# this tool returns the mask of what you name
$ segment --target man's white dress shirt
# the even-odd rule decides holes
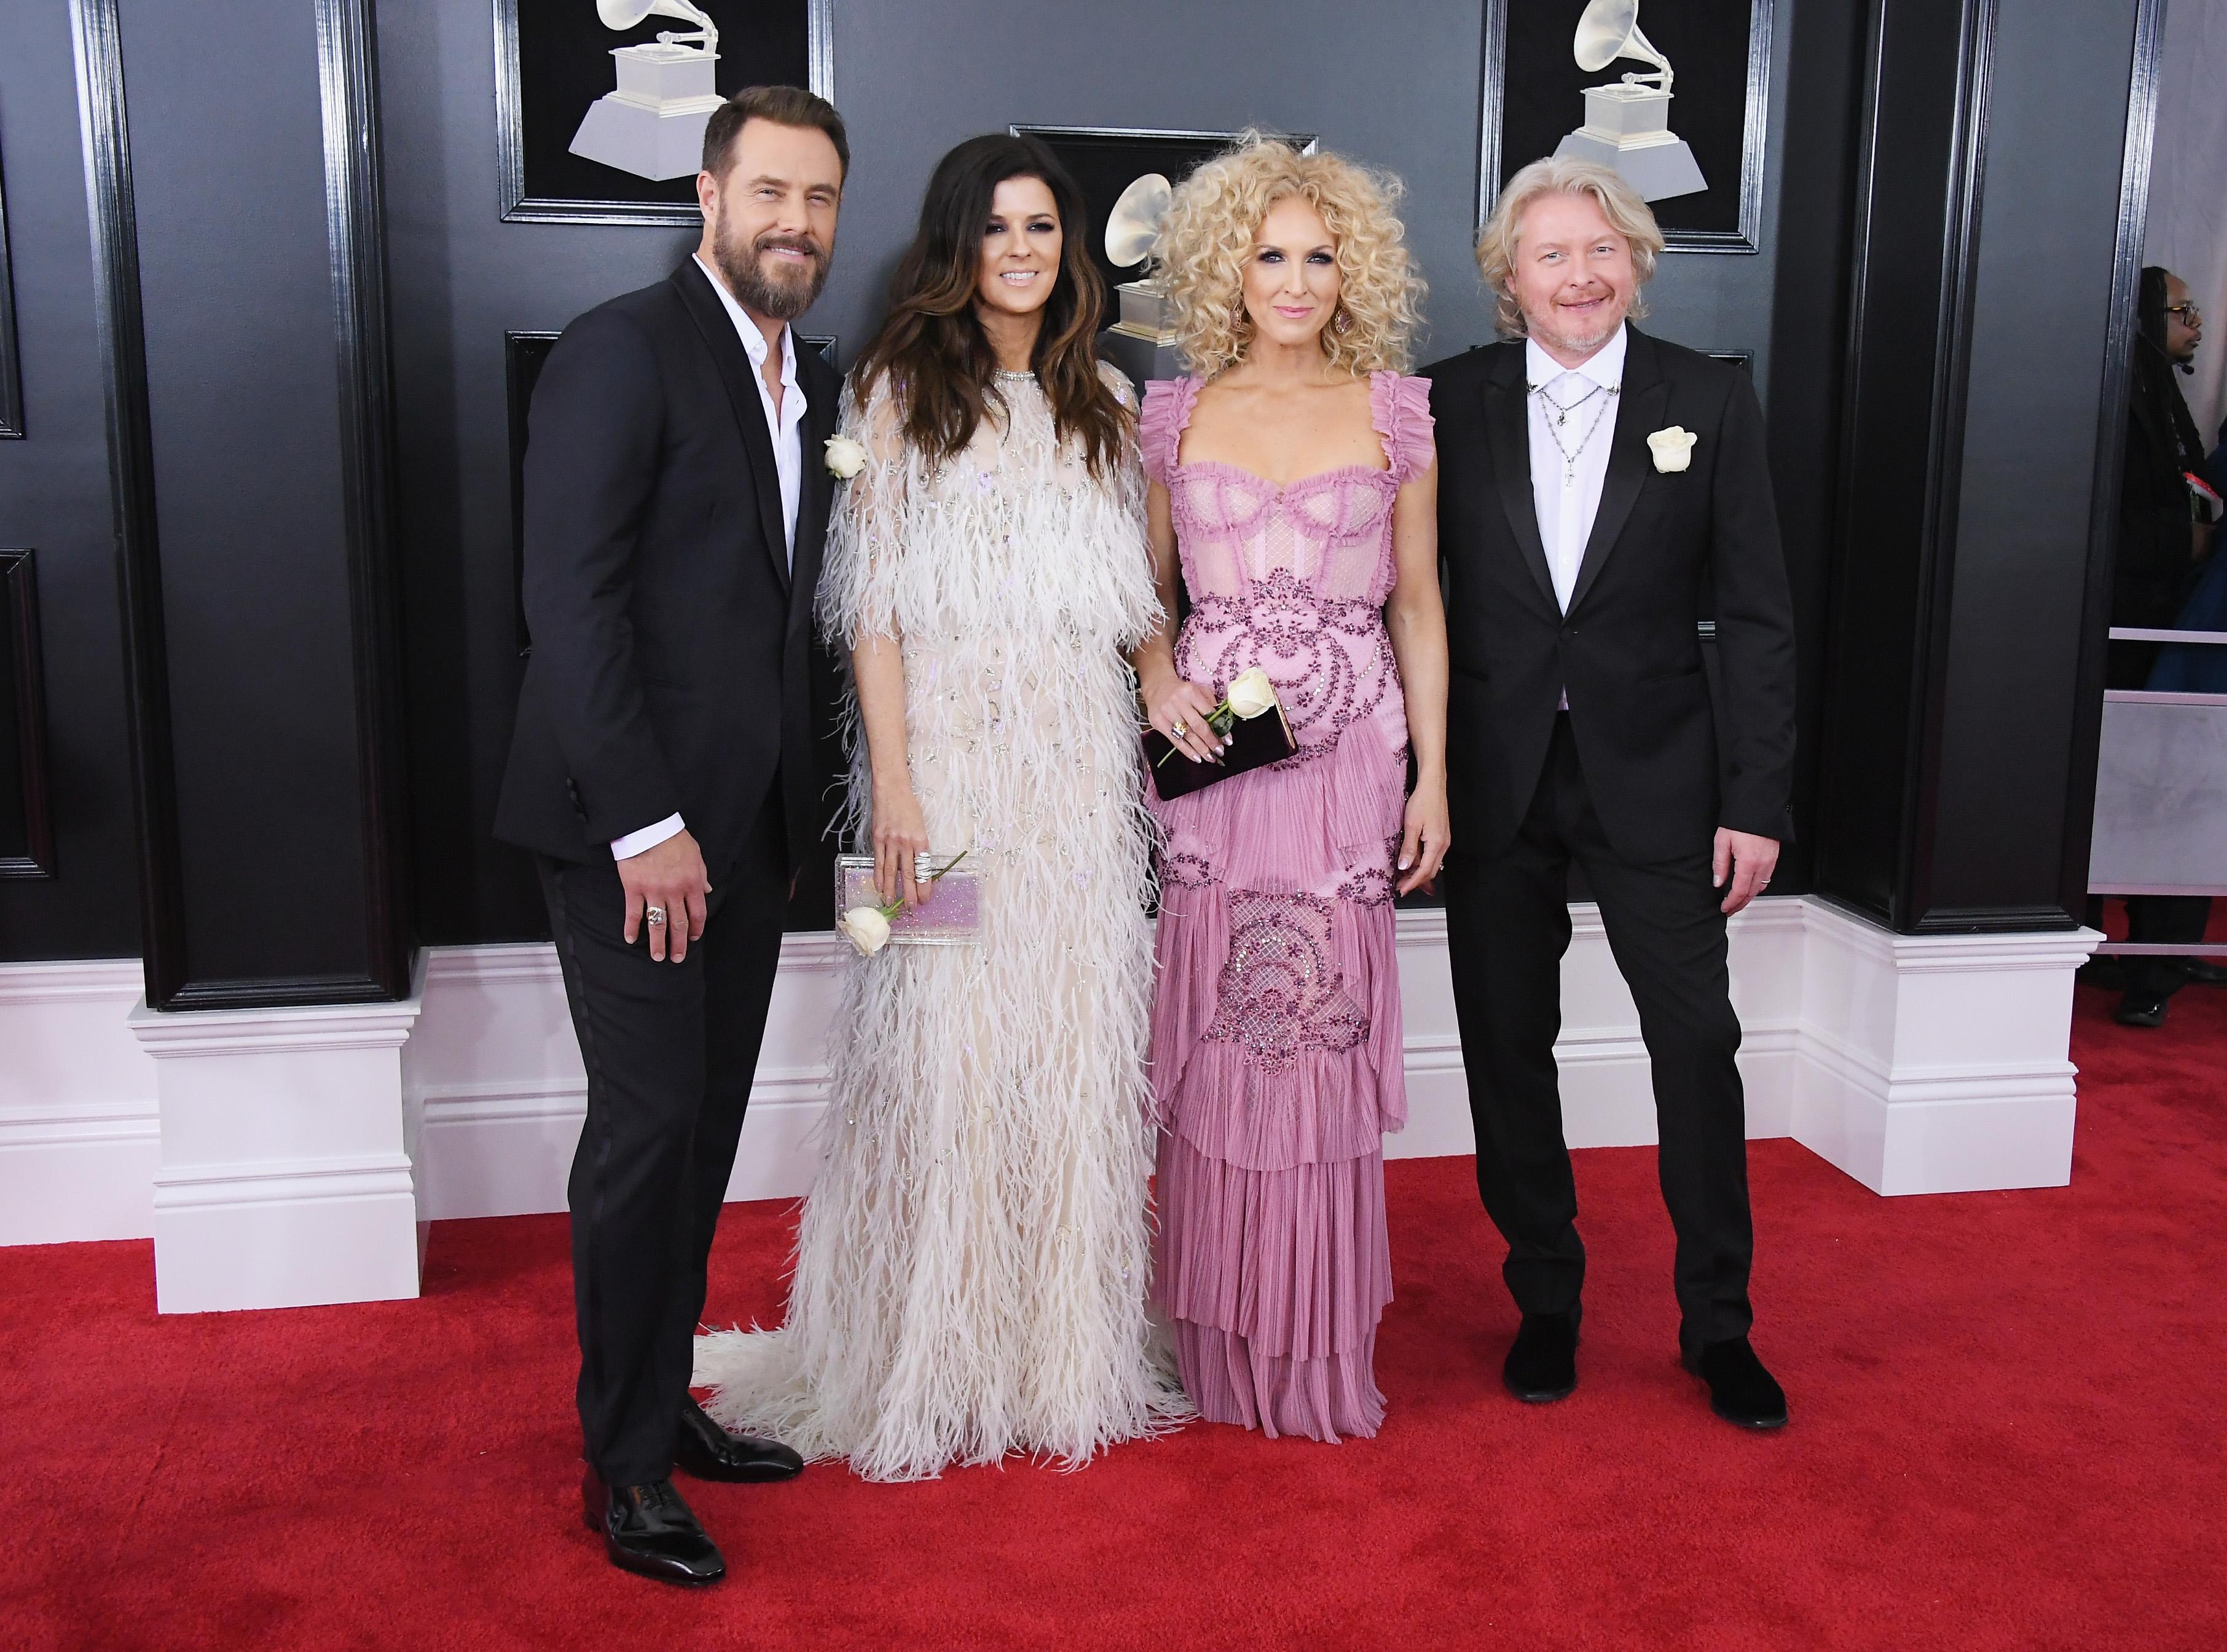
[[[1534,340],[1526,340],[1526,377],[1529,411],[1528,445],[1535,511],[1558,603],[1567,615],[1599,506],[1617,418],[1629,335],[1621,325],[1607,344],[1576,369],[1565,369]],[[1558,425],[1556,415],[1567,409]]]
[[[778,411],[763,374],[770,348],[757,326],[734,297],[719,275],[698,255],[695,259],[727,311],[750,360],[752,382],[757,390],[772,443],[779,480],[788,558],[793,565],[794,539],[801,494],[802,463],[801,426],[807,402],[798,383],[794,330],[785,325],[782,329],[782,395]],[[626,859],[666,841],[686,828],[681,816],[678,813],[612,841],[614,859]]]

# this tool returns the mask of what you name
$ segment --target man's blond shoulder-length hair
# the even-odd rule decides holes
[[[1496,323],[1503,335],[1522,336],[1528,332],[1523,315],[1510,290],[1517,237],[1524,214],[1539,200],[1549,195],[1592,195],[1606,220],[1630,242],[1637,288],[1628,313],[1636,319],[1647,316],[1643,290],[1653,275],[1666,243],[1650,207],[1636,190],[1618,174],[1596,163],[1571,158],[1549,157],[1526,165],[1509,180],[1477,241],[1477,256],[1483,280],[1496,301]]]
[[[1332,235],[1348,328],[1326,324],[1321,335],[1329,362],[1354,374],[1407,369],[1426,290],[1405,244],[1403,227],[1392,209],[1403,188],[1398,180],[1326,152],[1303,156],[1287,143],[1248,131],[1232,150],[1203,165],[1175,191],[1158,250],[1186,360],[1196,373],[1209,379],[1243,360],[1253,333],[1242,309],[1242,278],[1260,226],[1273,205],[1291,195],[1305,197]]]

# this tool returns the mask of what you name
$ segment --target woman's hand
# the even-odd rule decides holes
[[[1220,701],[1209,686],[1184,679],[1170,669],[1157,673],[1141,686],[1149,724],[1193,762],[1220,761],[1224,744],[1207,719]]]
[[[1444,778],[1419,780],[1419,783],[1406,805],[1403,832],[1397,865],[1403,875],[1396,887],[1401,896],[1431,884],[1438,875],[1451,842],[1450,816]]]
[[[928,883],[915,877],[916,858],[928,853],[928,841],[922,811],[908,781],[886,790],[877,785],[874,793],[871,833],[877,890],[884,905],[902,901],[909,909],[926,897]]]

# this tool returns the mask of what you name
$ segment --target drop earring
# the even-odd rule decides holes
[[[1341,305],[1336,313],[1333,322],[1336,331],[1342,335],[1350,333],[1353,324],[1350,314]]]

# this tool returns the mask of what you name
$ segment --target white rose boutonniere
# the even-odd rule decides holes
[[[1647,438],[1656,471],[1666,474],[1687,471],[1689,467],[1691,452],[1698,439],[1697,436],[1675,424],[1653,432]]]
[[[836,479],[846,481],[853,477],[865,467],[869,456],[867,450],[860,443],[848,437],[838,435],[828,438],[825,444],[826,464],[828,470]]]

